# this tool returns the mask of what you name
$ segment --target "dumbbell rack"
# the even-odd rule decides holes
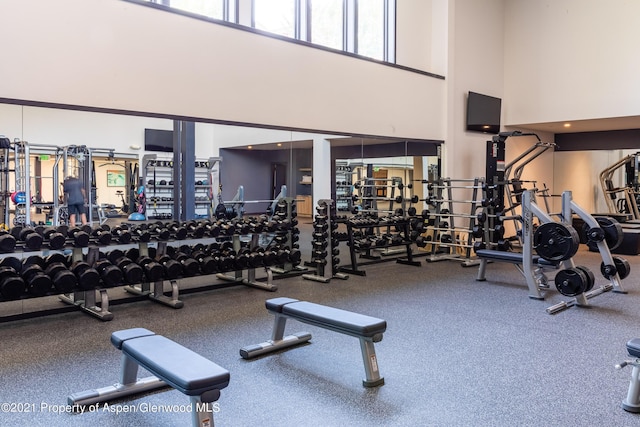
[[[435,207],[434,219],[429,219],[426,233],[432,237],[426,261],[432,262],[455,259],[456,260],[463,259],[462,265],[466,267],[478,265],[479,261],[473,256],[474,238],[473,232],[477,217],[476,212],[483,202],[477,198],[482,194],[484,179],[476,177],[472,179],[439,178],[435,183],[431,183],[431,189],[435,188],[433,195],[426,200],[428,204]],[[468,219],[468,227],[456,227],[456,219]],[[471,196],[467,200],[465,194],[456,199],[453,193],[454,189],[461,193],[468,193],[471,189]],[[469,205],[468,211],[460,213],[460,209],[453,209],[456,204]],[[466,237],[462,239],[457,238],[457,233],[465,233]],[[459,250],[462,254],[451,253],[452,250]],[[442,252],[441,248],[446,248],[446,253]],[[443,236],[450,236],[444,240]]]
[[[371,219],[369,223],[359,224],[354,222],[354,217],[346,222],[349,241],[350,257],[351,266],[343,266],[339,267],[339,271],[356,275],[365,276],[366,272],[358,268],[359,266],[370,265],[395,259],[396,263],[420,267],[422,262],[414,260],[413,252],[411,247],[413,243],[409,238],[410,234],[410,224],[409,220],[403,217],[390,221],[386,221],[384,217],[382,218]],[[367,230],[368,231],[390,226],[399,229],[404,236],[402,243],[396,244],[387,244],[375,247],[378,249],[383,249],[391,247],[405,246],[406,250],[406,258],[394,258],[378,259],[362,263],[357,263],[356,245],[354,235],[354,229]]]
[[[97,289],[85,290],[79,290],[72,293],[59,295],[59,299],[64,303],[76,306],[81,310],[103,321],[109,321],[113,319],[113,314],[109,310],[109,298],[106,289],[101,288]],[[98,247],[90,247],[88,250],[86,260],[89,265],[93,265],[99,258],[99,251]],[[72,248],[72,262],[76,262],[83,261],[84,257],[82,248]],[[96,299],[96,295],[99,295],[99,305]]]
[[[171,297],[164,295],[164,285],[165,279],[152,282],[145,281],[139,284],[125,285],[123,290],[135,295],[146,296],[152,300],[175,309],[183,308],[184,303],[179,298],[179,292],[178,281],[174,279],[169,280],[171,288]],[[156,258],[166,255],[167,241],[158,241],[156,249]],[[149,256],[149,247],[147,242],[139,242],[139,250],[140,256]]]
[[[311,261],[305,264],[316,268],[315,274],[302,274],[303,279],[327,283],[333,278],[344,280],[348,279],[348,275],[338,272],[339,254],[337,232],[337,223],[335,222],[336,214],[336,208],[332,199],[320,199],[316,209],[318,213],[313,224],[314,228],[314,234],[324,234],[321,230],[325,228],[328,235],[328,239],[323,237],[313,237],[312,244],[314,247],[321,246],[328,248],[328,251],[314,249],[311,254],[323,252],[325,256],[313,255]],[[327,270],[327,257],[330,253],[331,269]]]
[[[291,226],[286,233],[286,241],[281,243],[292,250],[299,248],[297,241],[299,234],[296,205],[296,199],[289,197],[284,197],[279,200],[278,203],[285,203],[286,206],[283,213],[281,210],[280,212],[285,214],[285,219],[290,220]],[[280,266],[274,266],[270,268],[270,272],[283,276],[291,274],[301,274],[307,271],[307,268],[299,266],[295,266],[291,263],[286,263]],[[281,207],[276,204],[276,215]]]
[[[265,270],[267,275],[267,282],[265,283],[256,281],[255,267],[246,269],[247,273],[247,278],[242,277],[244,270],[236,270],[233,275],[223,273],[219,273],[215,276],[221,280],[250,286],[269,291],[276,291],[278,287],[272,284],[273,276],[271,268],[265,266]],[[259,242],[260,234],[252,234],[250,244],[251,251],[253,251],[259,247]],[[234,234],[232,242],[233,242],[233,250],[237,253],[241,247],[240,235]]]

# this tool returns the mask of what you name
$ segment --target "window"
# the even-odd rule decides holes
[[[365,56],[380,60],[384,60],[385,30],[385,0],[358,0],[357,5],[357,20],[356,24],[357,30],[357,36],[356,53]]]
[[[164,4],[174,8],[198,14],[215,19],[224,20],[232,22],[236,22],[236,6],[237,0],[164,0]],[[163,3],[162,1],[156,0],[155,3]]]
[[[280,35],[293,38],[296,36],[296,0],[253,0],[253,27]]]
[[[309,0],[310,26],[310,42],[336,49],[344,49],[344,0]]]

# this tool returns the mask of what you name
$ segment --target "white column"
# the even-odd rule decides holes
[[[331,199],[331,181],[332,173],[331,152],[330,141],[323,138],[314,138],[313,143],[313,199],[312,216],[319,199]]]

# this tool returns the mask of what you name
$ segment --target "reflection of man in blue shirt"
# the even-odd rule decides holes
[[[72,227],[76,225],[76,221],[77,215],[80,215],[82,225],[87,224],[86,214],[84,205],[86,200],[86,194],[83,183],[78,179],[74,177],[68,177],[63,184],[63,190],[67,197],[67,201],[69,216],[69,225]]]

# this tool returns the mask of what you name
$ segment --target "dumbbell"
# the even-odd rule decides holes
[[[173,259],[168,255],[161,256],[157,261],[163,267],[164,271],[164,278],[170,280],[176,279],[180,276],[182,272],[182,268],[181,264],[177,261]]]
[[[264,265],[267,266],[265,267],[277,265],[278,261],[278,256],[277,251],[276,251],[272,249],[268,249],[263,252]]]
[[[124,283],[133,284],[141,283],[144,277],[144,273],[142,268],[127,257],[123,255],[122,251],[118,250],[115,250],[108,253],[107,258],[122,271]]]
[[[183,226],[178,222],[173,222],[169,224],[166,227],[176,240],[183,240],[187,238],[188,232],[187,228]]]
[[[296,265],[300,264],[301,260],[301,251],[297,249],[292,249],[284,246],[283,251],[287,254],[288,262],[289,262],[295,266]]]
[[[250,233],[251,232],[251,228],[249,224],[240,219],[236,219],[232,221],[232,223],[236,229],[236,233],[242,235],[246,235]]]
[[[47,267],[44,271],[51,279],[56,292],[61,293],[70,293],[77,285],[77,278],[62,261],[59,261],[52,257],[47,263]]]
[[[20,276],[18,271],[9,265],[2,265],[0,268],[0,293],[5,300],[14,300],[20,298],[22,294],[24,294],[26,287],[24,280]],[[14,258],[18,263],[20,265],[19,259]]]
[[[169,239],[170,237],[170,231],[165,228],[163,222],[159,222],[154,224],[150,224],[147,229],[152,234],[159,240],[160,240],[164,241]]]
[[[185,225],[189,233],[193,238],[197,238],[198,239],[203,238],[206,232],[207,231],[203,225],[194,221],[191,221]]]
[[[144,272],[148,282],[156,282],[161,280],[163,276],[164,271],[163,267],[148,256],[142,256],[137,259],[136,262],[142,269]]]
[[[110,287],[117,286],[123,284],[124,276],[122,270],[117,266],[113,264],[110,260],[106,259],[101,259],[95,262],[94,267],[99,274],[103,282],[106,287]]]
[[[105,225],[93,229],[91,234],[96,238],[99,244],[105,245],[109,245],[112,240],[112,235],[109,230],[109,226]]]
[[[206,234],[211,237],[218,237],[220,234],[220,228],[218,224],[217,223],[213,223],[209,221],[205,221],[207,222],[202,223],[202,225],[205,229]]]
[[[48,227],[43,230],[44,237],[47,242],[50,249],[57,250],[63,248],[66,242],[66,238],[68,230],[67,226],[62,226],[58,227]]]
[[[42,246],[43,240],[43,236],[36,232],[34,228],[30,227],[25,227],[20,230],[19,239],[23,241],[26,247],[30,250],[40,250]]]
[[[77,227],[73,227],[68,230],[68,236],[73,239],[73,247],[87,247],[90,241],[90,237],[88,233],[82,229]]]
[[[112,229],[111,230],[111,234],[116,237],[119,243],[123,244],[127,244],[131,242],[132,236],[132,235],[127,226],[123,224]]]
[[[134,238],[139,242],[149,242],[151,239],[151,233],[145,228],[141,226],[136,226],[138,227],[134,227],[129,230]]]
[[[45,274],[43,267],[44,262],[41,257],[32,256],[23,260],[21,273],[20,273],[25,283],[27,293],[28,293],[34,296],[44,296],[51,290],[53,283],[50,277]]]
[[[0,230],[0,253],[10,253],[14,251],[16,244],[16,238],[5,230]]]
[[[202,274],[212,274],[218,272],[218,264],[214,258],[206,253],[204,250],[200,250],[192,252],[191,256],[199,263]]]
[[[226,236],[232,236],[236,231],[236,229],[234,225],[225,221],[218,220],[216,224],[219,226],[220,234]]]
[[[70,265],[70,269],[76,277],[78,281],[78,287],[82,290],[90,290],[94,289],[99,286],[100,275],[96,269],[91,267],[87,262],[83,261],[77,261]]]
[[[182,252],[178,252],[172,257],[182,265],[183,275],[189,277],[197,275],[200,271],[199,262]]]
[[[250,217],[248,220],[247,224],[249,227],[249,232],[252,233],[260,233],[262,232],[264,227],[262,222],[258,219],[254,217]]]

